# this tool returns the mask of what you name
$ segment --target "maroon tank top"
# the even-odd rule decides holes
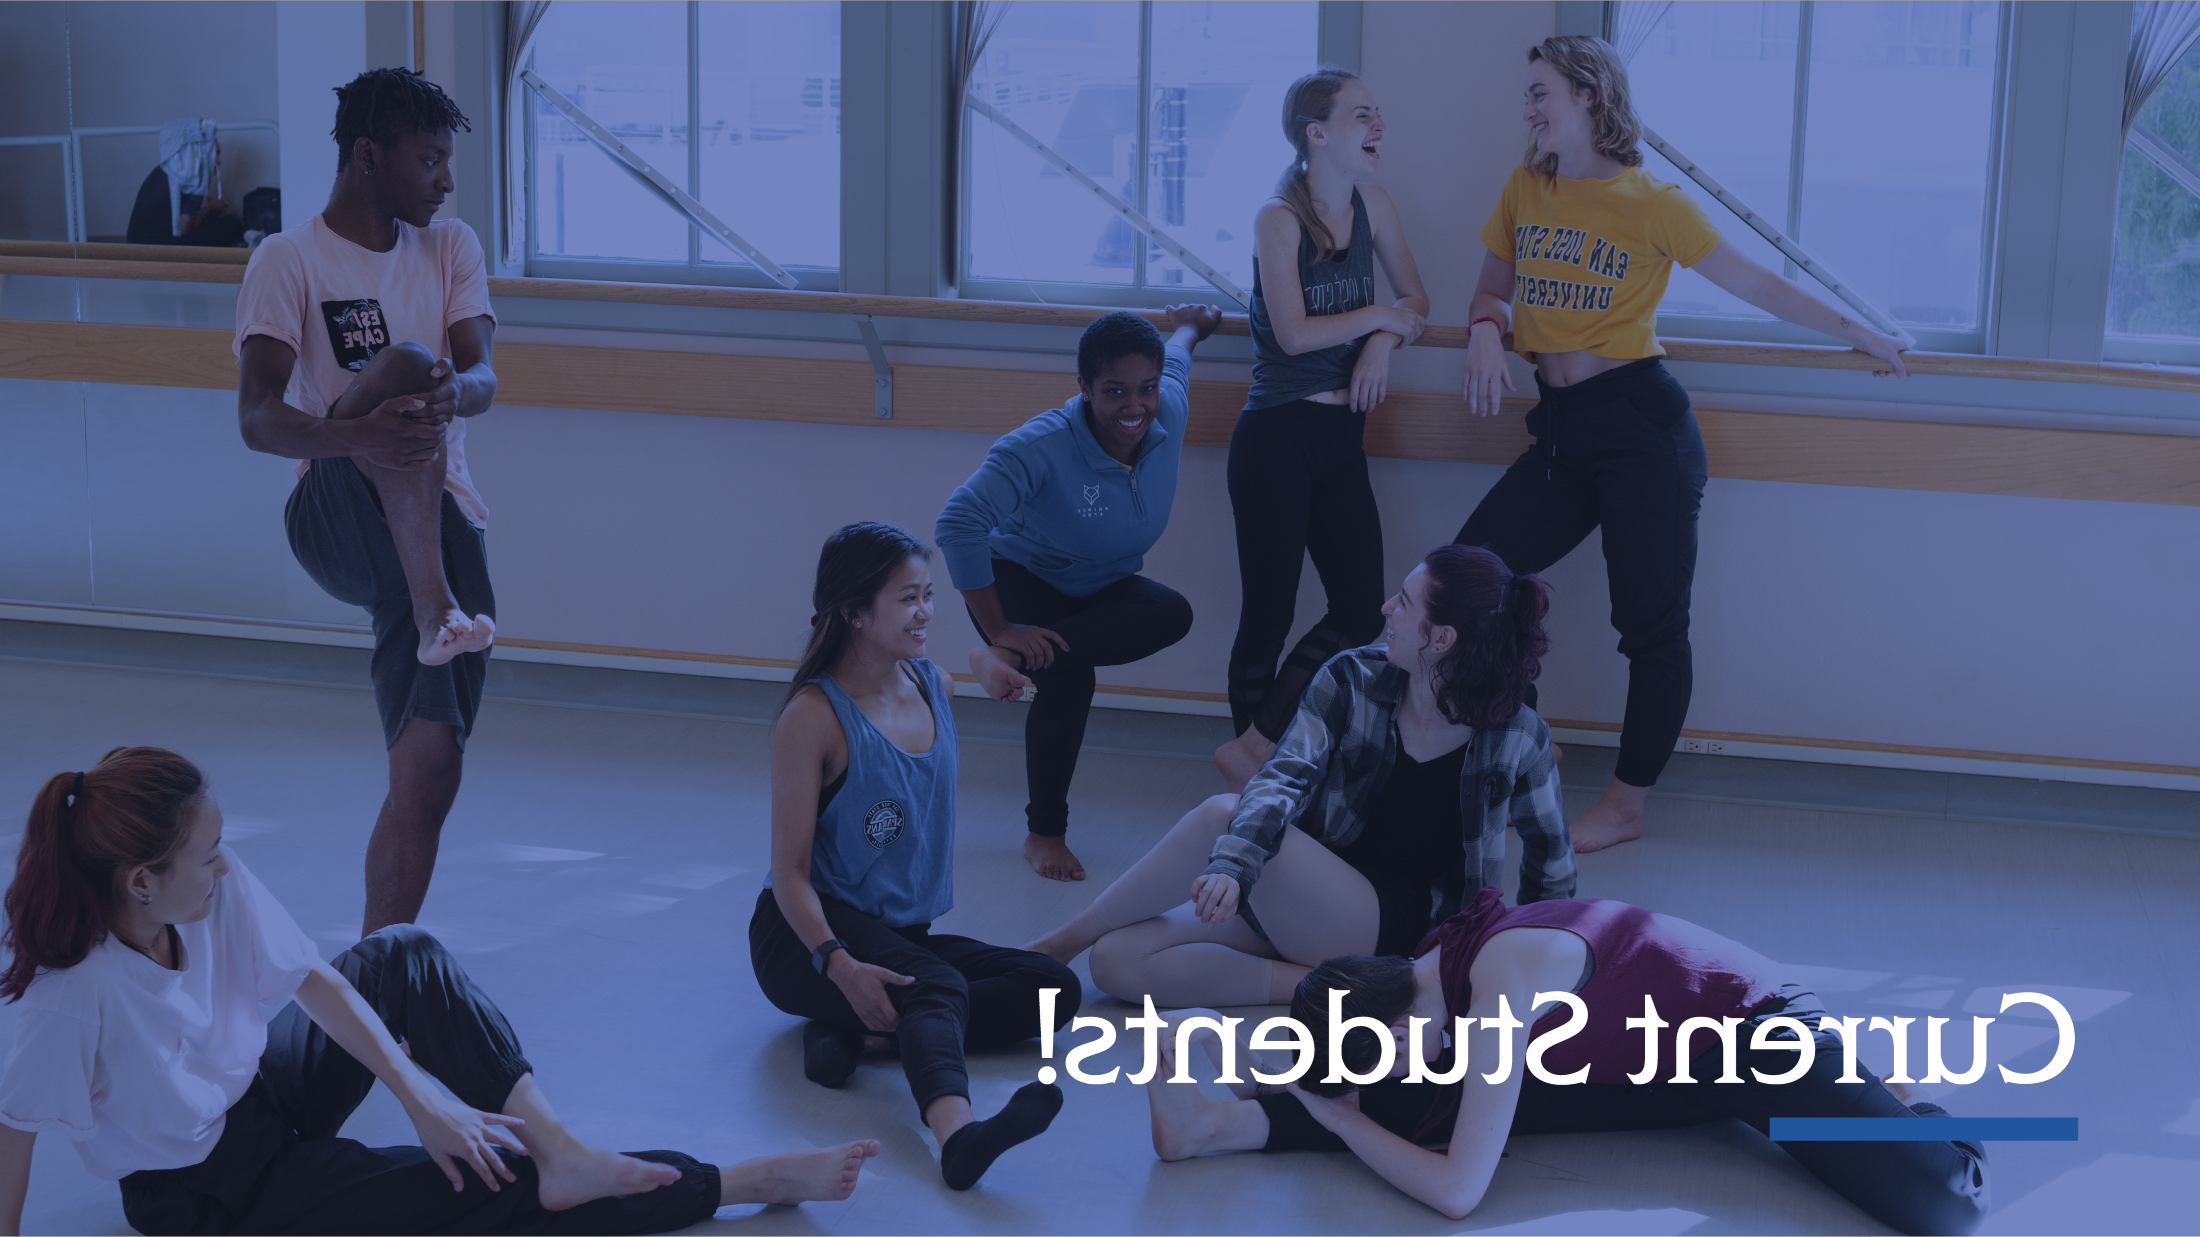
[[[1543,1058],[1545,1070],[1564,1075],[1588,1064],[1590,1084],[1621,1083],[1643,1066],[1643,1032],[1626,1028],[1624,1020],[1643,1016],[1645,995],[1655,999],[1658,1016],[1670,1025],[1659,1031],[1660,1076],[1670,1075],[1676,1028],[1689,1017],[1747,1016],[1779,987],[1775,964],[1747,947],[1687,921],[1617,901],[1598,899],[1553,899],[1513,908],[1504,906],[1499,888],[1485,887],[1471,905],[1435,928],[1418,946],[1416,958],[1441,945],[1439,972],[1449,1015],[1462,1016],[1472,1005],[1469,971],[1484,944],[1503,930],[1528,927],[1563,929],[1581,937],[1589,946],[1592,974],[1578,994],[1589,1009],[1587,1025],[1572,1037],[1552,1047]],[[1572,1014],[1559,1004],[1527,1030],[1528,1039],[1564,1024]],[[1691,1045],[1702,1050],[1708,1042],[1698,1035]]]

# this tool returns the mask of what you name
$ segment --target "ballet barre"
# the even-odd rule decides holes
[[[713,286],[495,277],[488,280],[491,297],[776,312],[796,312],[1081,329],[1110,307],[1081,306]],[[0,241],[0,275],[241,284],[248,250],[209,250],[181,253],[166,246]],[[1903,354],[1907,371],[1919,375],[2089,384],[2200,392],[2200,369],[2146,365],[1914,351]],[[1668,361],[1696,363],[1871,371],[1884,363],[1840,345],[1777,344],[1661,337]],[[1468,339],[1467,327],[1431,324],[1414,346],[1464,349]],[[1224,313],[1217,335],[1249,335],[1245,314]],[[1159,310],[1136,310],[1158,326],[1166,326]]]

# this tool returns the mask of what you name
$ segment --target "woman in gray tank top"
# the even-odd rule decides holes
[[[1326,67],[1296,81],[1284,96],[1283,128],[1297,155],[1256,219],[1256,271],[1250,326],[1257,347],[1253,383],[1230,445],[1227,477],[1235,521],[1241,580],[1241,615],[1227,670],[1235,737],[1214,756],[1232,792],[1240,791],[1273,750],[1307,683],[1330,656],[1378,637],[1386,592],[1379,522],[1362,443],[1365,416],[1386,394],[1390,352],[1420,335],[1429,304],[1393,203],[1374,183],[1384,125],[1372,94],[1356,75]],[[1329,608],[1285,658],[1282,653],[1293,626],[1302,563],[1310,555],[1324,586]],[[1375,267],[1378,260],[1396,296],[1388,307],[1375,302]]]
[[[895,526],[862,522],[837,531],[822,551],[813,596],[813,632],[772,737],[772,862],[750,924],[752,963],[762,993],[779,1009],[810,1020],[803,1034],[805,1076],[827,1088],[844,1085],[864,1052],[895,1048],[922,1116],[938,1141],[946,1184],[965,1190],[1007,1149],[1044,1131],[1064,1102],[1058,1085],[1028,1083],[995,1116],[978,1121],[970,1105],[965,1051],[1010,1046],[1041,1034],[1041,992],[1053,989],[1056,1029],[1077,1015],[1083,993],[1074,971],[1042,955],[931,931],[932,921],[952,908],[958,750],[949,679],[924,654],[933,607],[928,548]]]

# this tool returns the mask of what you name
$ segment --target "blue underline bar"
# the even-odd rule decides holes
[[[2078,1118],[1826,1118],[1774,1117],[1770,1119],[1770,1137],[1776,1141],[2078,1141]]]

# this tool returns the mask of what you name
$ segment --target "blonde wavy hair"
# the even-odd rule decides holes
[[[1644,159],[1639,149],[1643,128],[1632,106],[1626,69],[1615,48],[1603,40],[1589,36],[1563,35],[1549,38],[1528,50],[1528,62],[1545,61],[1577,90],[1588,90],[1595,150],[1626,167],[1640,166]],[[1539,152],[1532,139],[1523,161],[1527,167],[1548,177],[1556,177],[1557,154]]]

